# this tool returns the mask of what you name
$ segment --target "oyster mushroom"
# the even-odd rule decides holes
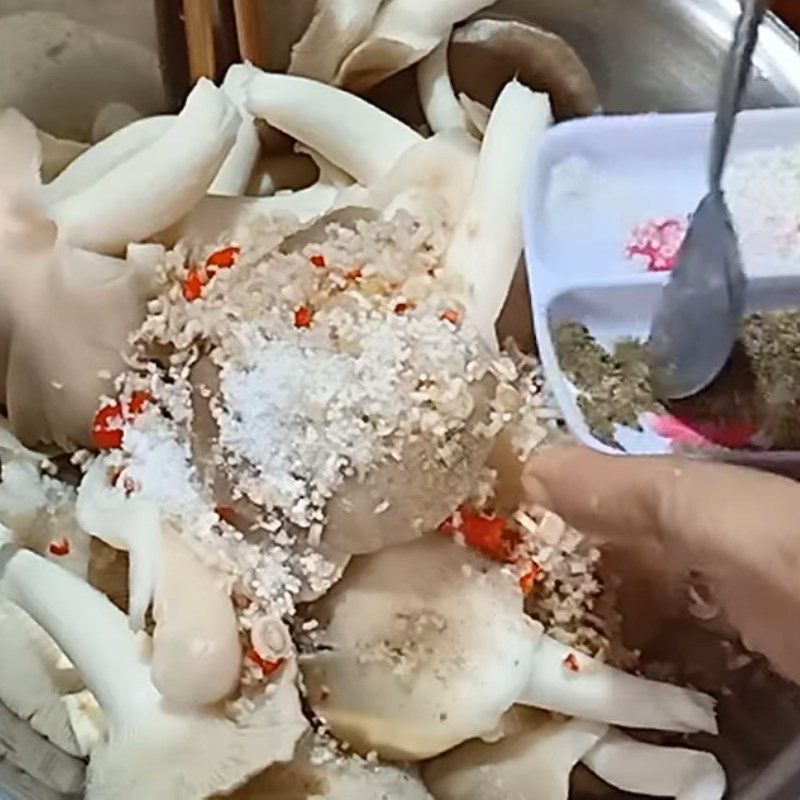
[[[466,91],[470,97],[491,108],[497,96],[508,81],[515,78],[533,90],[548,93],[556,120],[594,114],[600,105],[598,92],[588,71],[574,50],[561,38],[530,23],[511,19],[482,18],[468,22],[454,30],[449,51],[451,77],[457,91]]]
[[[422,141],[422,137],[408,126],[360,98],[339,89],[302,77],[266,73],[251,67],[252,76],[247,88],[249,111],[318,153],[360,183],[367,185],[383,176],[409,148]]]
[[[439,45],[447,36],[453,25],[491,4],[491,0],[439,0],[435,3],[425,5],[418,0],[390,0],[383,4],[367,37],[344,60],[336,76],[336,84],[357,91],[366,91],[392,75],[418,62]]]
[[[124,251],[129,243],[143,241],[160,229],[180,219],[206,192],[234,144],[242,120],[235,106],[225,93],[206,80],[200,80],[192,91],[182,112],[160,137],[112,168],[87,187],[61,199],[45,202],[45,213],[57,223],[60,239],[96,252],[114,255]]]
[[[471,386],[475,409],[464,432],[459,435],[459,458],[447,468],[437,462],[435,443],[421,438],[405,446],[400,462],[388,461],[379,465],[363,479],[349,478],[331,499],[327,507],[328,523],[324,539],[325,544],[345,553],[366,554],[414,540],[433,529],[467,498],[477,475],[485,463],[494,443],[491,439],[471,432],[476,425],[488,418],[494,380],[486,379]],[[386,507],[379,516],[374,515],[376,507]]]
[[[333,82],[342,61],[353,48],[360,44],[381,4],[381,0],[320,0],[311,23],[302,38],[292,49],[289,72],[328,83]]]
[[[42,150],[41,174],[43,182],[50,182],[62,172],[76,159],[89,149],[89,144],[55,137],[44,131],[38,130],[38,134]]]
[[[425,58],[417,66],[417,79],[420,98],[426,119],[432,131],[438,133],[453,128],[467,129],[469,121],[465,108],[456,95],[451,82],[448,63],[449,35]]]
[[[84,787],[85,764],[81,759],[68,754],[65,750],[41,737],[30,724],[0,705],[0,728],[3,732],[3,759],[58,795],[78,796]],[[8,657],[4,652],[4,659]]]
[[[570,774],[581,758],[601,740],[607,729],[605,725],[573,720],[566,722],[550,721],[525,732],[510,736],[495,744],[477,741],[469,742],[423,766],[423,778],[428,788],[438,800],[521,800],[534,796],[539,800],[568,800]]]
[[[242,658],[237,621],[224,575],[207,566],[184,539],[175,520],[163,520],[156,504],[145,498],[136,496],[126,497],[123,489],[109,485],[109,463],[101,456],[90,466],[79,490],[77,515],[84,528],[113,547],[130,553],[130,602],[129,621],[134,631],[144,628],[145,614],[152,602],[156,625],[153,637],[152,680],[155,687],[164,697],[185,707],[197,707],[214,703],[230,695],[238,682]]]
[[[83,581],[30,552],[6,542],[0,544],[0,594],[23,609],[53,637],[75,665],[106,714],[109,735],[92,750],[87,787],[88,800],[141,797],[151,800],[202,800],[217,792],[229,792],[273,763],[292,760],[296,743],[307,729],[295,684],[296,668],[288,664],[270,689],[251,698],[246,708],[228,709],[217,706],[198,709],[182,709],[164,700],[153,685],[145,655],[149,642],[146,636],[132,633],[123,614]]]
[[[121,371],[130,333],[138,328],[157,282],[155,261],[136,248],[130,261],[106,256],[74,246],[74,240],[108,251],[124,250],[129,241],[149,238],[171,217],[180,218],[204,194],[235,135],[238,114],[223,93],[208,83],[197,87],[181,118],[160,139],[110,170],[102,179],[42,208],[39,172],[40,148],[34,127],[13,109],[0,114],[0,145],[5,156],[0,173],[0,332],[0,402],[6,406],[12,430],[25,444],[54,443],[65,449],[91,444],[91,422],[100,398],[113,392],[111,376]],[[211,118],[212,127],[196,139],[188,155],[180,130]],[[178,163],[186,181],[163,167]],[[21,258],[27,263],[25,271],[17,268]],[[157,172],[157,185],[148,181]]]
[[[516,81],[511,81],[504,89],[494,107],[483,143],[476,179],[465,210],[454,233],[445,257],[445,268],[463,278],[468,313],[489,347],[497,348],[496,323],[506,302],[523,248],[523,238],[521,213],[524,170],[528,160],[538,147],[551,122],[551,109],[546,95],[535,93]]]
[[[90,137],[92,142],[99,142],[117,131],[133,122],[142,118],[142,114],[135,108],[127,103],[121,102],[110,102],[98,112],[93,124]]]
[[[508,709],[518,703],[576,716],[588,722],[677,731],[717,731],[711,698],[701,693],[632,676],[560,645],[523,612],[523,597],[516,580],[505,567],[443,536],[429,535],[420,540],[353,560],[341,580],[311,611],[323,626],[319,641],[324,647],[301,661],[311,707],[332,730],[362,754],[373,750],[387,760],[419,760],[434,757],[467,740],[494,733]]]
[[[136,120],[118,130],[93,146],[88,147],[51,181],[46,180],[44,168],[42,172],[42,178],[45,183],[41,188],[39,194],[45,204],[57,202],[88,187],[112,169],[155,141],[166,132],[174,121],[175,117],[168,114]]]
[[[637,741],[612,728],[582,759],[583,763],[602,780],[626,792],[661,797],[673,797],[679,800],[720,800],[726,791],[726,779],[723,769],[715,757],[710,753],[678,747],[659,746]]]

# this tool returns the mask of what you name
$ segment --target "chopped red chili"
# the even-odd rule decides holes
[[[52,542],[49,546],[49,551],[53,556],[62,557],[68,555],[70,552],[70,543],[68,539],[65,538],[58,542]]]
[[[297,328],[310,328],[313,320],[313,313],[307,306],[301,306],[294,311],[294,326]]]
[[[183,283],[183,296],[188,302],[192,302],[198,299],[202,296],[202,291],[204,287],[208,282],[208,277],[200,270],[196,268],[190,268],[185,277]]]
[[[112,403],[101,407],[96,413],[93,420],[91,434],[94,447],[101,450],[118,449],[123,445],[123,432],[124,422],[143,412],[147,404],[152,398],[150,392],[143,390],[133,391],[130,401],[126,406],[119,402]]]
[[[576,654],[570,653],[564,660],[564,664],[567,669],[573,672],[579,672],[581,667]]]
[[[440,532],[451,534],[461,533],[466,543],[491,558],[501,561],[508,562],[513,560],[515,551],[519,544],[519,537],[517,533],[509,529],[504,518],[479,514],[467,508],[463,508],[459,510],[460,521],[457,525],[452,517],[446,521],[439,527]]]
[[[229,524],[233,524],[233,522],[235,515],[235,511],[233,507],[227,506],[217,506],[215,510],[217,514],[221,519]]]
[[[237,246],[230,246],[213,252],[208,258],[206,262],[206,267],[214,267],[222,269],[230,268],[234,266],[238,255],[241,251],[241,248]]]
[[[542,568],[536,562],[530,561],[530,568],[520,577],[519,582],[520,588],[524,596],[527,596],[531,594],[535,586],[535,584],[542,572]]]
[[[408,303],[400,302],[395,305],[394,309],[394,313],[399,314],[403,314],[408,311],[410,307]]]
[[[317,254],[310,256],[309,261],[315,266],[319,268],[323,268],[327,266],[327,263],[324,255],[320,254]]]
[[[285,663],[285,659],[281,658],[274,661],[263,658],[252,646],[247,652],[247,657],[257,665],[268,678],[278,672]]]
[[[129,405],[129,410],[131,415],[137,415],[142,413],[152,398],[152,396],[150,392],[146,390],[137,390],[132,393],[131,399]]]
[[[95,448],[104,450],[121,448],[123,441],[123,410],[118,402],[101,407],[96,413],[92,425],[92,441]]]
[[[460,315],[458,311],[450,309],[443,312],[440,317],[443,321],[447,321],[454,325],[458,325],[460,321]]]

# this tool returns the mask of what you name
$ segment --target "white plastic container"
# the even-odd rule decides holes
[[[658,225],[684,225],[706,191],[706,162],[713,115],[705,113],[591,118],[557,125],[548,134],[528,174],[524,213],[526,252],[537,342],[544,370],[571,432],[578,440],[598,450],[617,453],[621,451],[593,435],[577,403],[578,392],[561,369],[555,353],[554,330],[568,320],[584,324],[599,342],[609,348],[622,338],[646,339],[660,292],[669,272],[650,271],[626,249],[636,228],[654,220]],[[742,112],[732,145],[732,155],[800,142],[800,108]],[[786,266],[776,260],[775,265],[761,264],[758,277],[748,277],[747,312],[800,307],[800,274],[786,275]],[[673,441],[657,434],[646,417],[641,419],[643,430],[617,425],[615,440],[623,452],[634,454],[665,454],[673,451]],[[718,458],[784,471],[800,468],[800,452],[732,450],[713,450]]]

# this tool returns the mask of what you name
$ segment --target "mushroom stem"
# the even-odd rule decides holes
[[[153,683],[164,697],[183,706],[195,707],[212,704],[229,696],[237,684],[241,668],[241,653],[236,616],[228,593],[221,584],[220,578],[193,553],[169,520],[162,521],[158,506],[144,497],[127,497],[108,482],[108,462],[100,457],[89,467],[79,490],[76,512],[82,527],[111,546],[129,552],[129,617],[132,630],[142,630],[146,613],[153,601],[156,624],[152,661]]]
[[[361,183],[367,185],[385,175],[410,148],[422,141],[422,137],[408,126],[356,96],[342,90],[302,77],[269,73],[252,69],[253,75],[248,87],[248,107],[250,112],[317,152]]]
[[[417,67],[417,80],[420,97],[426,119],[433,132],[438,133],[453,128],[467,130],[468,124],[467,116],[452,86],[448,65],[448,55],[450,32],[446,37]]]
[[[332,82],[343,59],[362,39],[379,8],[382,0],[320,0],[311,23],[303,36],[292,50],[289,72],[328,83]]]
[[[254,699],[252,708],[237,722],[218,711],[183,711],[167,704],[150,681],[150,671],[142,652],[147,641],[130,632],[123,614],[97,591],[65,570],[9,543],[0,545],[0,594],[15,602],[49,632],[79,670],[109,719],[109,739],[96,745],[92,752],[87,790],[87,800],[120,800],[131,797],[145,797],[151,800],[202,800],[209,796],[229,791],[276,761],[288,761],[307,726],[301,712],[293,665],[286,665],[272,691]]]
[[[237,620],[229,594],[219,583],[218,578],[189,548],[177,531],[165,525],[161,535],[161,575],[156,589],[154,611],[156,626],[153,637],[152,679],[154,684],[164,697],[183,706],[194,707],[213,704],[231,695],[238,683],[241,671],[242,657]]]
[[[522,250],[523,243],[521,209],[525,168],[530,154],[535,151],[551,122],[550,106],[546,95],[534,93],[513,80],[505,88],[497,101],[484,138],[475,184],[465,212],[456,230],[445,258],[445,267],[463,277],[468,311],[489,346],[497,348],[494,326],[504,305]]]
[[[109,171],[88,187],[47,206],[47,212],[57,224],[61,238],[76,246],[111,255],[123,252],[129,243],[142,241],[178,220],[205,194],[234,143],[241,118],[226,94],[206,80],[201,80],[192,91],[182,112],[162,136]]]
[[[69,694],[83,689],[83,683],[78,672],[64,664],[63,654],[47,633],[16,605],[5,599],[0,599],[0,638],[3,643],[3,657],[0,661],[0,701],[38,732],[72,755],[85,755],[73,731],[64,698]]]
[[[237,106],[241,119],[234,144],[227,156],[209,189],[210,195],[237,196],[244,194],[261,150],[260,141],[253,117],[245,108],[246,96],[246,85],[249,79],[250,71],[246,65],[236,64],[229,69],[221,88]]]
[[[534,730],[508,737],[495,744],[472,741],[432,761],[423,768],[423,777],[428,788],[438,800],[506,800],[510,798],[534,797],[538,800],[568,800],[570,773],[581,759],[603,736],[606,731],[605,725],[577,720],[566,722],[547,722]]]
[[[360,91],[368,90],[390,76],[416,63],[434,49],[448,34],[453,25],[492,3],[492,0],[439,0],[435,3],[426,3],[422,0],[389,0],[383,4],[368,37],[345,58],[336,76],[336,84]]]
[[[40,196],[45,206],[56,203],[71,195],[84,190],[103,177],[111,170],[154,142],[166,133],[176,119],[172,114],[140,119],[127,125],[105,139],[92,146],[70,164],[51,182],[41,187]]]
[[[658,746],[636,741],[615,730],[611,730],[582,758],[583,763],[602,780],[626,792],[661,797],[673,797],[679,800],[720,800],[725,793],[726,781],[722,767],[712,754],[683,748]]]
[[[129,618],[132,631],[140,631],[144,627],[145,615],[153,600],[159,574],[159,539],[161,528],[160,514],[156,505],[140,498],[128,498],[110,486],[108,478],[109,466],[105,459],[99,457],[87,470],[78,492],[75,511],[78,522],[86,531],[100,539],[113,548],[129,552]]]
[[[592,721],[629,727],[682,732],[717,732],[713,698],[703,693],[630,675],[574,650],[544,634],[540,639],[534,657],[533,668],[527,685],[518,699],[520,703]]]
[[[149,679],[149,670],[142,657],[136,637],[128,628],[123,614],[91,587],[72,574],[37,555],[10,543],[2,543],[0,547],[0,594],[17,605],[52,636],[78,670],[104,710],[112,727],[124,724],[131,705],[138,705],[144,697],[154,702],[156,693]]]

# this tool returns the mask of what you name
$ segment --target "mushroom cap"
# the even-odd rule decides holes
[[[314,655],[302,664],[310,705],[334,733],[363,754],[372,750],[387,760],[417,760],[434,756],[468,739],[495,730],[504,712],[513,704],[528,676],[536,640],[542,630],[522,613],[522,596],[516,583],[499,565],[443,536],[432,534],[418,541],[353,560],[341,581],[312,610],[326,627],[320,641],[330,648]]]
[[[446,468],[436,459],[436,445],[423,438],[405,445],[400,462],[387,460],[362,479],[355,477],[347,479],[330,500],[327,511],[328,521],[324,539],[326,544],[340,551],[355,554],[364,554],[412,541],[437,528],[468,496],[493,446],[493,440],[471,432],[476,424],[487,419],[495,385],[494,379],[487,378],[470,386],[475,403],[475,409],[463,432],[459,433],[460,458]],[[375,516],[375,509],[388,501],[388,507],[379,516]]]
[[[600,106],[599,96],[591,76],[576,52],[560,37],[530,23],[511,19],[480,18],[466,23],[454,30],[450,48],[450,71],[456,90],[465,92],[472,98],[490,108],[507,81],[516,77],[532,89],[549,94],[556,119],[561,120],[594,114]]]

